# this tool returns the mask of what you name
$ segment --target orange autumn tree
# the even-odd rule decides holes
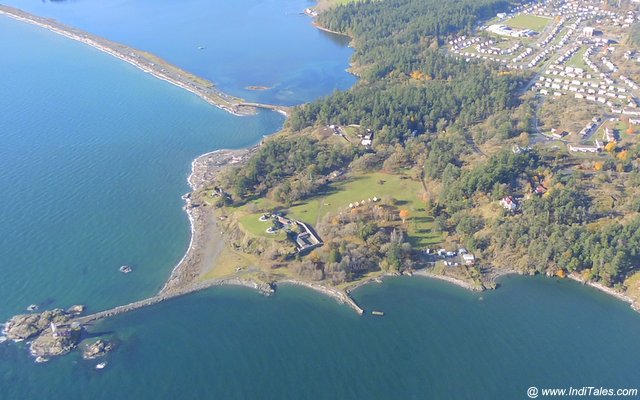
[[[628,160],[629,156],[628,154],[628,150],[622,150],[617,156],[620,160],[624,161]]]
[[[616,141],[612,141],[606,144],[605,149],[607,152],[611,152],[615,151],[615,150],[617,143]]]
[[[629,124],[628,129],[627,127],[626,133],[631,135],[632,134],[634,133],[634,129],[633,125]]]
[[[410,73],[411,78],[416,80],[420,80],[424,79],[424,75],[422,71],[416,70],[415,70]]]
[[[409,216],[410,214],[408,210],[406,209],[404,209],[399,212],[400,219],[401,218],[403,222],[403,224],[404,224],[406,220]]]
[[[596,162],[594,165],[594,170],[597,171],[601,171],[603,167],[603,163],[601,162]]]

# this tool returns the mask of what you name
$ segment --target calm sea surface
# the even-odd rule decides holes
[[[498,291],[479,294],[422,278],[397,278],[356,290],[355,298],[364,308],[385,310],[385,317],[358,316],[349,309],[319,295],[298,288],[284,287],[268,299],[244,288],[216,288],[100,322],[91,332],[117,341],[119,348],[107,357],[108,368],[98,372],[76,353],[36,365],[22,344],[0,343],[0,399],[164,399],[237,398],[260,399],[524,399],[528,386],[573,386],[640,387],[640,316],[623,303],[575,283],[549,278],[506,278]],[[254,117],[234,117],[208,105],[194,95],[160,81],[98,51],[40,29],[0,17],[0,322],[35,302],[59,308],[82,302],[95,311],[148,296],[158,290],[189,244],[189,227],[180,196],[186,192],[191,160],[207,150],[248,146],[280,128],[283,120],[277,113],[262,113]],[[243,0],[236,2],[92,2],[46,3],[24,2],[13,4],[159,54],[179,65],[209,77],[236,95],[248,84],[273,85],[276,89],[259,95],[285,102],[304,101],[348,85],[346,72],[329,66],[346,65],[350,50],[318,32],[297,11],[309,5],[303,1]],[[196,24],[222,41],[240,40],[244,58],[256,64],[244,74],[228,63],[234,58],[221,54],[216,62],[216,40],[184,41]],[[328,52],[302,53],[297,44],[264,39],[262,35],[277,35],[258,23],[236,27],[230,21],[290,21],[290,42],[308,40],[307,45]],[[188,47],[206,45],[206,50],[185,56],[169,38]],[[124,277],[116,269],[123,263],[135,265],[135,272]],[[287,61],[272,69],[268,64],[278,57],[285,61],[300,58],[300,67]],[[229,14],[214,24],[212,7]],[[104,21],[121,17],[121,27]],[[282,22],[275,24],[274,32],[285,29]],[[145,13],[136,30],[135,19]]]
[[[355,77],[345,72],[352,50],[347,47],[348,38],[313,29],[310,18],[301,12],[316,3],[306,0],[116,0],[112,1],[86,0],[57,1],[5,0],[6,4],[77,27],[118,42],[149,51],[189,71],[214,81],[223,91],[256,101],[291,105],[310,101],[338,89],[346,89],[355,82]],[[247,86],[262,86],[272,88],[266,91],[245,90]]]

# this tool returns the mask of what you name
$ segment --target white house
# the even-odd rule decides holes
[[[517,204],[514,199],[511,196],[507,196],[500,200],[500,205],[502,205],[506,210],[513,211],[517,208]]]

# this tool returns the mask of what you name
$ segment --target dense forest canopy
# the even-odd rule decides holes
[[[445,37],[471,28],[481,19],[508,8],[510,2],[499,0],[425,1],[405,0],[355,2],[331,9],[320,15],[319,22],[330,29],[346,33],[355,38],[357,51],[354,60],[362,79],[352,90],[333,95],[296,109],[288,122],[294,131],[318,124],[340,124],[357,123],[379,130],[385,128],[386,135],[378,138],[386,142],[403,141],[411,134],[435,133],[455,123],[464,126],[477,122],[499,111],[515,106],[517,102],[517,88],[522,82],[523,77],[504,73],[492,66],[477,62],[469,62],[452,56],[440,47]]]
[[[412,71],[406,69],[425,63],[430,56],[426,51],[431,47],[437,48],[442,37],[463,31],[470,31],[479,20],[493,16],[498,12],[507,10],[513,2],[502,0],[459,0],[453,1],[431,0],[366,0],[359,2],[354,2],[333,8],[321,14],[318,21],[322,25],[332,30],[342,32],[354,37],[357,42],[354,60],[361,65],[378,64],[377,70],[381,71],[400,68],[404,73]],[[374,75],[380,78],[380,72]]]

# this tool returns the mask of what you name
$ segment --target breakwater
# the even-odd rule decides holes
[[[216,286],[220,286],[227,285],[249,287],[266,296],[272,295],[275,291],[272,286],[289,285],[299,286],[308,288],[330,297],[342,304],[347,305],[360,315],[363,315],[364,311],[348,294],[336,289],[311,283],[293,280],[282,280],[270,285],[266,283],[260,283],[255,281],[238,278],[225,278],[199,282],[181,290],[176,290],[165,292],[152,297],[91,314],[74,318],[72,321],[84,325],[92,323],[105,318],[108,318],[160,303],[167,300],[199,291]]]
[[[162,293],[152,297],[91,314],[74,318],[72,322],[76,322],[85,325],[103,319],[130,312],[142,308],[163,302],[170,299],[185,295],[216,286],[228,285],[249,287],[265,295],[271,295],[274,291],[270,285],[248,280],[237,278],[228,278],[226,279],[220,279],[205,281],[191,285],[185,289]]]

